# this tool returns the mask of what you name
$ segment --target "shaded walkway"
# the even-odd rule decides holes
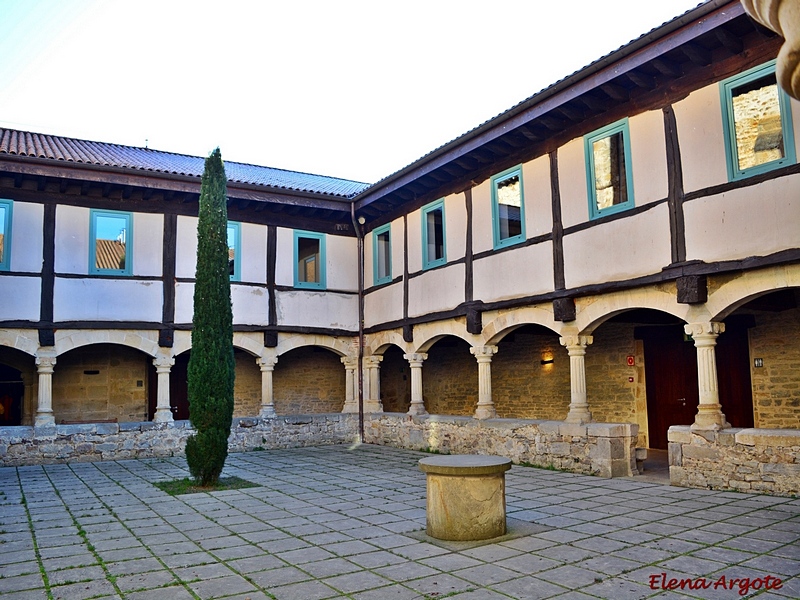
[[[152,486],[151,481],[187,476],[184,458],[139,460],[0,469],[0,595],[3,599],[70,598],[182,599],[228,597],[240,600],[350,598],[379,600],[451,597],[462,599],[532,598],[742,598],[736,590],[663,591],[649,588],[650,577],[665,572],[670,577],[782,577],[784,586],[763,598],[800,598],[800,499],[668,487],[631,478],[612,480],[516,466],[507,474],[507,513],[512,520],[537,524],[532,533],[493,543],[471,544],[452,550],[425,537],[425,476],[416,468],[422,453],[375,446],[336,446],[231,454],[225,472],[262,485],[256,488],[171,497]]]

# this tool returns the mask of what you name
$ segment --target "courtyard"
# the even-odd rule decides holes
[[[505,475],[509,535],[486,542],[441,542],[425,536],[425,476],[416,466],[425,453],[370,445],[341,445],[230,454],[223,476],[237,476],[258,486],[237,490],[169,496],[152,483],[189,476],[184,457],[0,468],[0,597],[10,599],[90,599],[170,600],[224,598],[240,600],[353,598],[359,600],[549,598],[572,600],[595,598],[796,598],[800,597],[800,498],[669,487],[646,477],[608,479],[516,465]]]

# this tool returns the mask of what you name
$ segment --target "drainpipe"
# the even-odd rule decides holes
[[[363,359],[364,333],[364,256],[363,233],[355,215],[355,203],[351,202],[351,220],[357,236],[358,268],[358,359],[357,364],[358,398],[359,441],[364,444],[364,408],[363,385],[363,368],[362,363]]]

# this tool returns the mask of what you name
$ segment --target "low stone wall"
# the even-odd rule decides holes
[[[138,423],[89,423],[36,428],[27,426],[0,427],[0,466],[15,466],[53,463],[159,457],[184,454],[186,440],[193,431],[188,421],[178,421],[173,423],[142,422]],[[234,419],[229,440],[229,451],[238,452],[263,448],[282,448],[351,443],[357,434],[357,419],[354,415],[332,414],[299,415],[266,420],[251,418]]]
[[[415,450],[422,450],[447,454],[478,454],[504,456],[516,463],[525,463],[537,466],[605,477],[622,477],[638,474],[635,461],[635,447],[639,426],[632,424],[595,423],[578,425],[555,421],[504,419],[476,420],[469,417],[435,416],[412,417],[396,413],[383,413],[365,416],[365,442]]]
[[[800,495],[800,430],[774,429],[746,429],[732,428],[719,431],[692,431],[689,426],[672,426],[668,431],[670,475],[671,484],[679,486],[722,490],[726,489],[782,495]]]

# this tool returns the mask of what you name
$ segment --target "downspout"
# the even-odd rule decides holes
[[[358,358],[357,365],[358,399],[359,439],[360,443],[364,443],[364,408],[363,385],[363,369],[362,365],[364,352],[363,350],[364,342],[364,259],[363,233],[355,215],[355,202],[351,202],[351,221],[355,230],[357,238],[358,266]]]

